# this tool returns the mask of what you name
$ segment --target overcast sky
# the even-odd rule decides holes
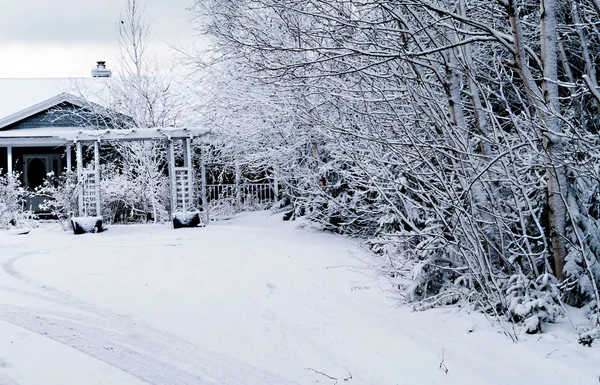
[[[90,71],[97,60],[106,60],[108,67],[114,69],[116,65],[116,40],[118,24],[126,6],[126,0],[0,0],[0,78],[27,77],[71,77],[90,76]],[[191,42],[193,35],[193,29],[189,21],[192,14],[186,10],[192,0],[137,0],[146,10],[146,14],[152,21],[154,36],[151,47],[153,52],[163,63],[170,58],[169,45],[182,46]]]

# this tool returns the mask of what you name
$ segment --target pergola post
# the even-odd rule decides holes
[[[72,171],[72,160],[71,156],[72,152],[72,146],[71,144],[67,144],[66,147],[66,168],[68,172]]]
[[[201,190],[203,210],[205,215],[205,224],[208,225],[210,220],[208,200],[206,194],[207,187],[206,178],[205,155],[206,151],[204,146],[202,146],[201,149],[200,163],[201,173]]]
[[[96,216],[101,216],[101,200],[100,177],[100,162],[99,145],[98,141],[94,141],[94,166],[95,192],[95,196]]]
[[[168,166],[171,184],[171,214],[174,215],[177,209],[177,194],[176,177],[175,162],[174,151],[174,147],[173,140],[169,138],[168,143]]]
[[[7,173],[10,175],[12,175],[13,171],[13,162],[12,151],[12,147],[8,146],[10,147],[7,147]]]
[[[78,207],[79,211],[78,215],[81,216],[85,215],[84,210],[84,193],[83,189],[84,189],[83,161],[82,152],[82,146],[81,142],[76,142],[76,162],[77,166],[78,188]]]

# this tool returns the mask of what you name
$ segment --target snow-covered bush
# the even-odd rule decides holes
[[[543,274],[535,280],[531,280],[523,275],[515,275],[511,277],[505,285],[506,289],[506,300],[508,304],[508,310],[511,321],[524,324],[527,332],[533,334],[542,331],[542,323],[547,322],[554,323],[558,317],[564,313],[559,298],[560,294],[557,288],[557,279],[549,274]]]
[[[220,199],[216,199],[209,202],[209,212],[210,220],[212,221],[227,220],[233,218],[239,211],[236,202],[235,198],[222,198]]]
[[[134,221],[131,217],[131,210],[129,206],[131,202],[128,196],[132,195],[131,190],[133,186],[129,185],[128,180],[114,163],[101,164],[101,178],[102,216],[107,224],[122,222]]]
[[[101,165],[101,180],[100,187],[102,216],[105,223],[110,224],[117,222],[132,222],[165,221],[169,220],[167,208],[169,205],[170,193],[167,176],[159,173],[148,176],[147,170],[138,171],[126,170],[112,162]],[[78,213],[78,197],[79,191],[78,180],[76,172],[66,171],[58,177],[49,174],[42,187],[37,189],[36,194],[47,197],[41,207],[46,209],[59,218]],[[84,169],[89,172],[91,165]],[[146,179],[153,176],[153,179]]]
[[[49,173],[42,186],[36,190],[36,194],[46,197],[40,208],[50,211],[54,215],[59,218],[65,217],[72,213],[77,213],[78,207],[78,197],[77,176],[75,172],[70,171],[66,171],[57,177],[53,173]]]
[[[18,224],[24,220],[27,217],[25,209],[25,201],[29,194],[22,186],[19,178],[19,174],[15,173],[11,174],[2,174],[2,170],[0,168],[0,228],[6,228],[13,224]]]
[[[134,162],[129,158],[124,162],[131,162],[129,167],[120,168],[114,164],[105,164],[101,166],[101,176],[102,213],[107,223],[122,222],[162,222],[170,220],[167,208],[170,204],[170,193],[168,177],[161,170],[157,170],[151,165],[143,166]],[[130,165],[136,163],[139,167],[134,168]],[[137,159],[147,159],[143,156]]]
[[[117,146],[117,150],[123,161],[123,167],[119,176],[113,174],[117,185],[125,184],[126,190],[124,202],[129,206],[131,218],[138,218],[144,222],[148,221],[161,222],[169,220],[168,210],[170,199],[169,181],[166,170],[166,152],[163,143],[145,142],[135,142]]]

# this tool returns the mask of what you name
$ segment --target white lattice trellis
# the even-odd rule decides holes
[[[186,212],[194,208],[193,191],[193,177],[191,167],[174,167],[175,181],[175,186],[176,184],[175,193],[176,198],[175,207],[175,211],[179,211]]]
[[[79,216],[101,216],[100,176],[99,145],[97,141],[94,144],[94,161],[92,170],[87,170],[83,168],[83,161],[82,146],[81,142],[77,142],[77,167],[79,183]]]
[[[83,203],[83,215],[88,216],[98,216],[102,215],[97,211],[97,206],[96,202],[100,199],[99,195],[99,187],[96,183],[96,175],[95,170],[84,170],[81,175],[81,179],[80,188],[82,189]]]

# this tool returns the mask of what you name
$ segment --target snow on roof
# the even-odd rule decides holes
[[[69,141],[77,142],[92,141],[129,141],[142,140],[171,139],[192,138],[202,136],[208,134],[209,130],[200,128],[184,127],[158,127],[156,128],[124,129],[103,129],[99,130],[91,129],[86,129],[63,131],[57,131],[54,135]]]
[[[7,117],[64,93],[68,93],[79,97],[82,93],[91,95],[101,92],[105,84],[112,78],[41,78],[37,79],[29,78],[0,78],[0,119]]]

